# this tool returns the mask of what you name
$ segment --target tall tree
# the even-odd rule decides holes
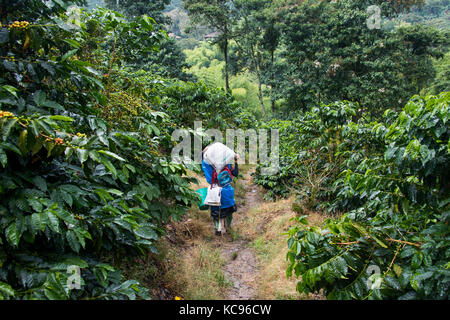
[[[230,91],[229,78],[229,42],[232,36],[233,27],[236,13],[234,0],[184,0],[183,7],[187,12],[193,24],[202,24],[215,29],[218,33],[215,43],[219,45],[224,55],[225,63],[225,68],[224,72],[225,76],[225,88],[228,93]]]
[[[275,61],[275,52],[279,44],[280,34],[272,8],[272,1],[268,0],[236,0],[236,10],[238,13],[238,21],[235,28],[234,34],[237,45],[236,54],[236,64],[235,71],[249,70],[255,74],[258,82],[258,97],[264,118],[267,118],[262,89],[262,84],[267,84],[273,92],[276,86],[274,65]],[[275,97],[271,91],[272,115],[275,113]]]
[[[281,34],[279,30],[279,27],[274,16],[270,14],[267,19],[265,32],[262,45],[265,50],[267,50],[270,56],[269,76],[269,80],[268,82],[271,89],[271,106],[272,116],[275,116],[275,101],[278,99],[276,94],[278,86],[276,79],[275,53],[279,45],[280,41]]]

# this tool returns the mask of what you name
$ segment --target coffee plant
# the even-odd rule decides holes
[[[257,166],[254,177],[254,182],[265,189],[264,198],[269,200],[273,200],[279,197],[286,197],[293,191],[290,188],[294,179],[294,175],[296,175],[301,168],[294,166],[293,155],[296,153],[291,142],[294,139],[297,126],[295,121],[277,120],[275,119],[263,124],[259,127],[266,130],[275,129],[279,130],[280,143],[279,147],[280,159],[280,168],[277,174],[273,175],[261,175],[261,166]]]
[[[352,121],[353,112],[346,113],[333,112],[330,119],[328,109],[315,110],[317,140],[303,130],[299,130],[299,140],[305,140],[297,153],[304,154],[304,166],[318,166],[323,178],[320,184],[328,209],[344,213],[338,218],[328,218],[322,227],[309,226],[305,215],[297,218],[298,224],[289,231],[287,275],[301,277],[296,289],[301,293],[316,292],[320,290],[330,299],[448,299],[450,281],[449,262],[450,252],[449,239],[449,191],[450,129],[448,124],[450,93],[444,92],[437,96],[414,96],[399,113],[387,109],[383,122],[369,122],[362,117],[356,123]],[[309,194],[304,182],[296,185],[305,194]],[[321,135],[320,127],[329,126]],[[344,109],[353,110],[349,104]]]
[[[232,95],[227,93],[222,89],[210,87],[206,84],[202,82],[197,83],[177,81],[173,81],[166,84],[162,89],[162,93],[164,97],[161,101],[160,110],[168,113],[171,117],[172,121],[183,127],[193,128],[195,120],[204,120],[203,127],[208,128],[215,128],[221,130],[225,130],[230,127],[236,127],[241,124],[238,122],[241,117],[238,116],[241,111],[241,107],[234,99]]]
[[[141,54],[151,54],[164,34],[160,32],[153,32],[152,19],[143,15],[131,23],[118,13],[102,9],[89,13],[81,12],[81,20],[75,25],[68,25],[65,13],[70,3],[66,1],[21,1],[22,6],[1,12],[0,51],[0,299],[125,299],[148,298],[147,290],[136,281],[125,279],[119,270],[105,262],[105,257],[111,256],[117,260],[150,251],[155,252],[154,242],[164,233],[163,225],[172,219],[179,219],[189,205],[197,200],[183,166],[170,163],[168,152],[170,140],[167,129],[168,115],[153,109],[143,94],[129,92],[123,87],[118,70]],[[39,15],[25,15],[21,8],[29,6],[41,11]],[[81,271],[79,287],[73,285],[76,270]]]
[[[356,114],[356,105],[346,102],[339,102],[329,105],[322,104],[294,120],[290,121],[273,120],[265,125],[264,128],[275,128],[280,130],[280,171],[275,175],[265,176],[260,174],[259,166],[256,171],[255,182],[267,189],[266,198],[284,197],[292,193],[297,194],[300,200],[307,199],[308,206],[316,208],[319,204],[318,199],[324,200],[328,199],[327,193],[331,187],[330,184],[331,178],[337,174],[338,159],[335,155],[336,148],[341,142],[342,129],[347,120]]]

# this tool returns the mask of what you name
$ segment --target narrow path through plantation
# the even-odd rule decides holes
[[[254,251],[249,245],[251,239],[237,239],[231,242],[229,237],[224,237],[221,246],[222,254],[225,260],[224,272],[227,280],[233,284],[229,292],[227,298],[231,300],[250,300],[255,298],[257,290],[257,285],[258,265],[256,256]],[[259,202],[258,194],[256,186],[252,184],[251,179],[250,172],[247,172],[241,182],[242,186],[245,191],[244,201],[243,205],[238,202],[238,210],[234,215],[232,230],[228,231],[232,238],[236,235],[236,231],[245,228],[244,223],[244,219],[250,209],[258,206]]]
[[[187,300],[249,300],[258,299],[267,300],[313,298],[315,297],[300,297],[295,289],[298,278],[286,278],[287,231],[294,225],[297,214],[291,207],[296,197],[267,201],[263,199],[264,191],[254,184],[252,174],[256,170],[254,166],[242,165],[239,178],[234,179],[235,198],[238,209],[233,215],[232,228],[221,236],[216,236],[209,211],[202,211],[193,206],[182,220],[166,226],[168,234],[159,244],[158,267],[161,271],[159,283],[173,294],[157,294],[155,298],[166,299],[177,296]],[[209,186],[201,174],[190,172],[189,174],[198,179],[199,184],[191,185],[194,190]],[[309,221],[315,225],[324,219],[319,213],[309,212],[310,216]]]

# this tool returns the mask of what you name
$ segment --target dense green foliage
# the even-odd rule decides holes
[[[6,26],[5,19],[14,19],[15,10],[2,17],[0,44],[1,65],[0,92],[0,130],[1,134],[0,151],[0,298],[31,299],[117,299],[141,297],[148,298],[146,290],[133,280],[127,280],[116,270],[101,258],[113,254],[118,260],[150,250],[155,251],[154,242],[164,231],[162,224],[170,219],[179,219],[189,204],[197,198],[189,188],[190,179],[182,177],[186,172],[182,166],[171,164],[165,154],[171,148],[166,114],[152,110],[143,93],[124,92],[117,68],[139,54],[151,52],[163,35],[153,32],[151,19],[144,16],[131,23],[111,11],[98,10],[88,15],[84,13],[78,27],[68,27],[63,13],[67,9],[56,0],[51,11],[31,20]],[[81,268],[81,290],[71,289],[67,281],[72,274],[68,269],[71,265]],[[47,10],[43,2],[31,1],[37,5]]]
[[[123,275],[124,259],[133,260],[141,254],[157,253],[156,243],[165,233],[165,224],[181,219],[189,207],[199,202],[186,166],[171,163],[172,133],[178,128],[194,129],[194,121],[201,120],[203,129],[280,129],[280,169],[276,175],[263,175],[259,166],[253,180],[266,189],[265,199],[296,195],[297,224],[288,232],[287,276],[299,276],[298,293],[323,292],[329,299],[448,299],[450,279],[449,214],[450,163],[448,29],[443,11],[450,4],[445,0],[370,0],[358,1],[236,0],[132,1],[0,0],[0,299],[149,299],[147,287]],[[318,210],[329,216],[322,226],[310,227],[302,211]],[[380,6],[382,14],[381,28],[368,28],[369,5]],[[78,267],[81,271],[81,288],[72,287]],[[170,27],[176,34],[167,35]]]
[[[298,218],[299,225],[290,230],[287,274],[302,277],[296,289],[302,293],[314,292],[323,289],[326,296],[331,299],[448,299],[450,277],[448,261],[450,252],[449,241],[449,173],[450,147],[449,106],[450,96],[448,92],[437,96],[413,97],[400,113],[386,110],[383,122],[367,122],[363,117],[356,122],[351,121],[357,109],[350,103],[337,104],[314,109],[299,120],[294,136],[297,153],[293,161],[302,163],[301,171],[293,177],[293,183],[306,203],[314,203],[320,199],[329,209],[345,212],[341,217],[327,220],[323,228],[309,227],[304,215]]]
[[[286,57],[290,66],[286,71],[286,75],[282,86],[290,100],[290,105],[308,111],[317,101],[327,103],[342,100],[358,102],[363,111],[368,111],[374,116],[380,116],[387,105],[398,110],[413,95],[428,85],[435,75],[431,57],[443,57],[443,46],[446,42],[444,34],[430,27],[417,25],[409,27],[406,26],[391,32],[381,29],[370,29],[366,25],[369,15],[366,11],[367,5],[365,1],[342,1],[336,2],[318,1],[305,1],[299,8],[294,7],[281,11],[285,16],[282,30],[285,35],[287,48]]]
[[[209,87],[205,84],[201,82],[196,83],[188,82],[173,82],[160,89],[163,97],[161,101],[161,110],[166,112],[171,116],[171,120],[179,127],[193,128],[195,120],[204,120],[202,125],[206,128],[215,128],[221,130],[225,130],[231,127],[236,127],[240,110],[240,105],[234,101],[233,97],[222,89]]]
[[[195,78],[183,70],[190,67],[187,63],[185,55],[174,39],[167,37],[161,39],[158,46],[152,54],[140,55],[134,59],[133,64],[135,68],[146,70],[151,72],[155,75],[167,78],[173,78],[188,81]],[[105,2],[108,8],[120,12],[131,20],[145,14],[155,20],[154,29],[166,33],[165,29],[165,25],[171,23],[170,18],[164,15],[164,10],[171,0],[147,1],[127,1],[106,0]]]

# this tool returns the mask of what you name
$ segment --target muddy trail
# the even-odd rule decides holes
[[[245,193],[243,205],[238,203],[238,211],[234,213],[232,227],[233,231],[227,230],[228,236],[223,236],[219,244],[226,263],[224,267],[224,272],[226,279],[233,284],[226,299],[235,300],[251,300],[255,298],[257,291],[257,275],[259,274],[257,270],[257,259],[253,250],[249,245],[251,239],[244,239],[232,240],[230,233],[235,231],[239,232],[243,227],[243,221],[250,208],[257,207],[260,201],[258,196],[257,187],[252,182],[250,172],[247,172],[243,178],[242,183]]]

